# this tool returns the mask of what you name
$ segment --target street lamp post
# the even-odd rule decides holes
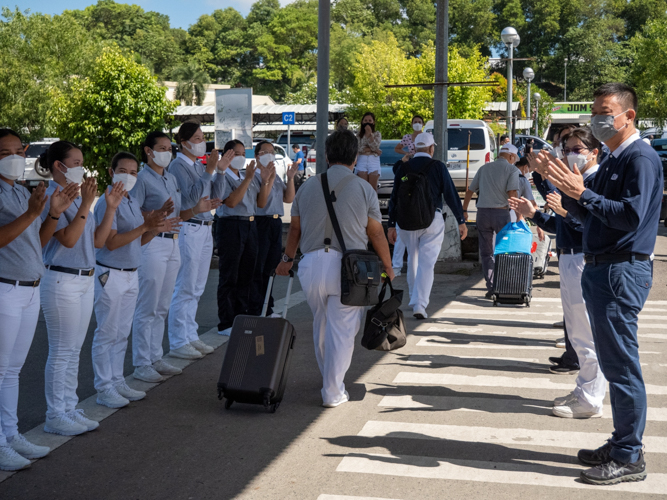
[[[539,115],[538,116],[539,111],[539,102],[541,99],[541,95],[537,92],[533,94],[533,98],[535,101],[536,108],[535,113],[535,136],[539,137],[539,127],[538,129],[539,123],[538,121]]]
[[[528,119],[530,119],[531,111],[531,82],[534,78],[535,74],[532,68],[528,67],[524,69],[523,74],[524,79],[528,82],[527,97],[527,106],[526,108],[528,112]]]
[[[567,102],[567,67],[568,59],[569,58],[565,57],[564,62],[564,102]]]
[[[508,52],[507,77],[507,110],[506,114],[507,124],[507,130],[512,142],[514,141],[514,137],[512,123],[512,109],[513,75],[513,49],[519,45],[520,38],[516,30],[512,27],[507,27],[501,31],[501,41],[507,46]]]

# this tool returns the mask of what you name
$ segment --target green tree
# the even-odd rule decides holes
[[[207,73],[195,62],[190,61],[186,64],[178,67],[173,71],[172,76],[176,81],[177,85],[175,93],[175,98],[180,100],[185,105],[191,106],[193,104],[198,106],[202,104],[205,98],[206,90],[206,86],[210,83],[210,79]]]
[[[150,131],[165,129],[165,120],[175,106],[165,98],[165,87],[160,87],[148,69],[123,54],[118,48],[106,47],[95,61],[95,66],[89,77],[72,79],[66,91],[54,95],[55,102],[49,114],[58,136],[82,144],[86,166],[98,172],[100,189],[104,189],[110,180],[107,168],[113,155],[120,151],[129,151],[139,155],[143,140]]]
[[[667,126],[667,20],[663,17],[648,23],[631,41],[633,63],[632,67],[631,80],[638,94],[639,102],[639,116],[643,118],[652,119],[663,126]]]

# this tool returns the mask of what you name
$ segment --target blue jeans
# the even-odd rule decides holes
[[[612,446],[611,457],[623,464],[639,460],[646,420],[647,400],[638,351],[638,315],[647,299],[652,283],[652,264],[649,260],[608,264],[586,265],[582,277],[582,289],[591,323],[597,354],[601,369],[609,384],[614,426],[611,442]]]

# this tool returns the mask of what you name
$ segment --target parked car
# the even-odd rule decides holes
[[[661,160],[663,169],[663,175],[667,176],[667,138],[660,139],[654,139],[651,144],[654,149],[657,153]],[[665,190],[667,190],[667,177],[665,179]]]
[[[307,156],[310,149],[314,148],[315,140],[315,136],[312,132],[292,131],[290,134],[290,149],[294,144],[298,144],[302,152]],[[277,139],[276,143],[282,146],[286,151],[288,146],[288,140],[287,133],[282,133]],[[293,151],[289,150],[288,158],[292,159],[293,155]]]
[[[35,187],[41,182],[45,182],[52,179],[51,172],[39,163],[39,156],[46,151],[51,144],[59,140],[58,138],[46,138],[41,141],[33,142],[27,145],[25,149],[26,161],[26,166],[23,175],[18,181],[28,187]]]
[[[448,144],[447,167],[458,191],[465,191],[468,138],[470,141],[470,157],[468,177],[470,182],[481,166],[493,160],[497,149],[494,134],[491,128],[483,120],[456,120],[452,119],[447,121],[448,135]],[[424,127],[425,132],[433,133],[434,125],[433,120],[429,120]]]
[[[515,134],[515,145],[519,150],[520,152],[525,150],[525,146],[529,138],[533,140],[533,152],[539,152],[540,150],[551,151],[554,147],[545,140],[539,137],[531,135]]]

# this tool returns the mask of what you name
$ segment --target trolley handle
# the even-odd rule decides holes
[[[271,275],[268,285],[264,303],[261,315],[261,317],[265,317],[268,309],[268,306],[271,295],[276,274],[275,269]],[[294,271],[290,269],[289,274],[289,279],[286,297],[285,298],[285,303],[282,318],[286,320],[286,316],[289,304],[292,288],[294,276]]]

